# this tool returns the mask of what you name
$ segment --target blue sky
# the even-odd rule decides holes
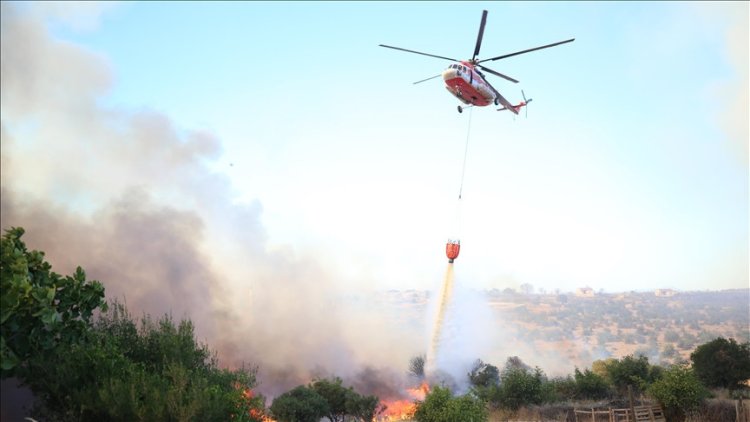
[[[383,288],[434,288],[442,277],[445,239],[458,234],[463,250],[456,264],[457,281],[476,288],[506,288],[528,283],[548,291],[586,286],[612,291],[668,287],[687,290],[748,287],[748,45],[748,3],[678,2],[223,2],[136,2],[111,5],[58,4],[29,6],[44,15],[52,37],[92,52],[112,75],[97,103],[111,110],[155,110],[169,117],[182,130],[206,130],[219,139],[220,151],[201,164],[230,181],[235,203],[260,203],[268,250],[288,250],[315,258],[347,281],[373,283]],[[533,99],[527,119],[481,107],[459,115],[440,78],[414,86],[411,82],[439,74],[450,62],[377,47],[381,43],[462,59],[471,57],[483,8],[489,12],[480,59],[575,37],[574,43],[494,62],[489,67],[522,81],[517,86],[495,77],[490,82],[511,101],[519,100],[522,88]],[[459,219],[455,210],[469,119],[471,123],[463,199]],[[17,180],[19,189],[34,189],[33,181]],[[4,117],[7,129],[19,137],[18,127]]]

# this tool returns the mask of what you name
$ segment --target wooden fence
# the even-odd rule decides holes
[[[741,397],[739,400],[735,402],[736,422],[750,422],[750,406],[746,401],[745,403]]]
[[[596,410],[595,409],[585,410],[578,409],[574,410],[576,422],[666,422],[662,408],[658,406],[634,406],[632,413],[630,409],[618,409]]]

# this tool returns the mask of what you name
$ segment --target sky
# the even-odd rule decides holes
[[[77,159],[99,165],[55,165],[43,170],[23,163],[53,162],[74,150],[55,127],[64,118],[53,109],[24,118],[24,91],[3,96],[4,189],[43,200],[64,213],[92,220],[108,202],[133,200],[132,189],[179,212],[198,212],[202,217],[200,248],[207,256],[224,254],[240,261],[257,252],[286,254],[321,265],[345,286],[385,289],[436,289],[442,278],[445,240],[460,237],[463,250],[456,262],[456,278],[475,289],[514,288],[528,282],[539,291],[571,291],[584,285],[610,292],[659,288],[698,290],[748,287],[748,8],[747,2],[219,2],[46,3],[6,4],[20,16],[34,16],[54,47],[73,51],[93,64],[71,71],[74,84],[62,72],[20,89],[36,89],[42,103],[89,101],[123,133],[113,142],[100,127],[75,141]],[[482,11],[489,10],[480,59],[571,38],[576,42],[491,63],[492,68],[520,80],[518,85],[493,77],[492,84],[512,102],[521,100],[521,89],[533,100],[526,118],[484,107],[456,113],[457,100],[446,91],[440,78],[417,85],[411,83],[440,73],[451,62],[377,47],[380,43],[462,59],[471,57]],[[166,121],[173,145],[144,142],[132,151],[120,115],[154,128]],[[214,234],[218,228],[263,239],[246,249]],[[161,171],[188,156],[200,174]],[[253,218],[224,218],[231,208],[252,210]],[[28,66],[65,66],[43,54]],[[462,200],[457,199],[468,139]],[[222,211],[216,204],[214,182],[221,184]],[[75,119],[85,120],[87,115],[73,104]],[[10,54],[3,53],[4,74]]]

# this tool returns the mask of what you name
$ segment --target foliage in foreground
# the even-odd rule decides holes
[[[251,389],[255,384],[255,372],[243,368],[232,371],[218,368],[216,359],[206,346],[196,343],[192,324],[188,319],[175,324],[168,315],[155,322],[146,315],[138,325],[122,305],[115,303],[108,311],[104,300],[104,288],[99,282],[86,280],[84,271],[79,267],[73,277],[63,277],[53,273],[42,252],[28,251],[21,239],[23,229],[13,228],[3,236],[0,269],[2,292],[0,319],[2,330],[2,378],[16,377],[33,391],[39,403],[33,414],[39,419],[59,421],[121,421],[260,420],[263,397],[253,397]],[[103,312],[95,322],[92,314],[97,309]]]
[[[192,323],[186,319],[176,324],[166,315],[156,322],[145,316],[139,325],[134,322],[123,305],[113,304],[111,312],[102,315],[92,328],[85,342],[59,346],[59,357],[55,361],[41,362],[34,368],[35,376],[24,380],[43,401],[41,414],[62,420],[92,421],[105,420],[128,421],[152,421],[233,420],[246,421],[259,420],[263,410],[263,397],[253,397],[252,389],[255,385],[255,371],[243,368],[232,370],[218,368],[216,359],[207,347],[195,341]]]
[[[56,347],[61,344],[74,344],[80,341],[90,327],[93,313],[97,308],[105,310],[104,287],[97,281],[87,281],[85,273],[79,266],[72,276],[62,276],[51,271],[51,265],[44,260],[44,253],[39,251],[28,251],[21,238],[25,231],[21,228],[11,228],[4,234],[0,243],[0,345],[1,375],[3,379],[14,376],[22,378],[27,377],[36,361],[54,359]]]

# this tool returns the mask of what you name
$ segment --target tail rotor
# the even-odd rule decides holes
[[[527,99],[523,90],[522,91],[522,96],[524,100],[525,112],[525,116],[527,119],[528,115],[528,104],[534,99]]]

